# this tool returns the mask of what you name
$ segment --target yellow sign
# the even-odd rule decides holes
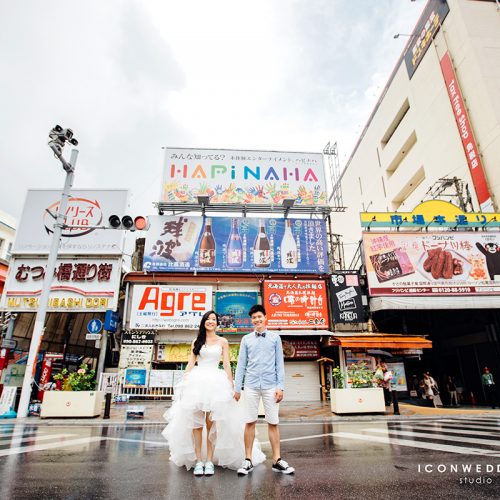
[[[157,357],[158,361],[169,362],[186,362],[188,361],[191,348],[191,344],[159,344],[158,349],[158,355]],[[239,344],[229,344],[230,352],[230,361],[237,361],[239,353]]]
[[[458,207],[449,202],[438,200],[430,200],[420,204],[411,212],[360,212],[361,226],[367,228],[393,227],[397,228],[401,227],[422,228],[450,227],[462,229],[469,227],[500,227],[500,213],[468,213],[464,212]]]

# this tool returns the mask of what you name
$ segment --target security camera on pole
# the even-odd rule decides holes
[[[65,183],[58,211],[55,218],[54,229],[47,264],[47,269],[44,279],[33,331],[18,410],[18,417],[27,417],[38,355],[45,328],[45,323],[53,274],[57,259],[62,230],[64,227],[66,210],[74,177],[74,172],[78,154],[78,150],[72,149],[69,163],[62,155],[64,147],[67,142],[75,146],[79,143],[73,136],[73,132],[70,128],[64,129],[57,124],[49,133],[50,140],[48,144],[54,153],[55,157],[60,160],[66,173]]]

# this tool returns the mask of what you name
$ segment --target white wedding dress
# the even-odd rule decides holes
[[[170,450],[170,459],[178,466],[185,466],[188,470],[196,464],[192,429],[204,427],[203,436],[202,461],[206,460],[206,438],[205,411],[213,422],[208,439],[215,445],[213,464],[237,470],[245,458],[244,442],[243,438],[245,422],[243,402],[236,402],[233,398],[233,391],[225,371],[218,368],[223,350],[220,344],[210,345],[203,345],[197,359],[197,364],[190,372],[186,373],[179,384],[175,387],[173,404],[164,414],[168,424],[161,434],[167,439]],[[255,440],[252,457],[253,465],[263,462],[266,457],[261,451],[259,443]]]

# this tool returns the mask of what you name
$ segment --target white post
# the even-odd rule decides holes
[[[100,381],[104,368],[105,359],[107,348],[108,333],[107,330],[103,329],[100,344],[100,349],[97,368],[96,375],[96,381]]]
[[[57,260],[60,240],[65,220],[65,215],[70,195],[70,190],[73,183],[75,166],[79,150],[72,149],[69,165],[61,155],[59,158],[63,165],[67,175],[55,223],[47,265],[33,331],[28,358],[17,415],[19,417],[27,417],[28,411],[37,361],[38,354],[45,328],[45,322],[47,311],[50,291],[53,279],[53,275]]]

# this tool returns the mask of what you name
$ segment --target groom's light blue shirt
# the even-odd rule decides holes
[[[265,330],[265,336],[257,336],[255,332],[249,334],[244,337],[241,342],[235,378],[235,391],[240,394],[244,376],[245,380],[245,387],[253,389],[268,389],[275,388],[284,390],[284,361],[281,338],[276,333]]]

